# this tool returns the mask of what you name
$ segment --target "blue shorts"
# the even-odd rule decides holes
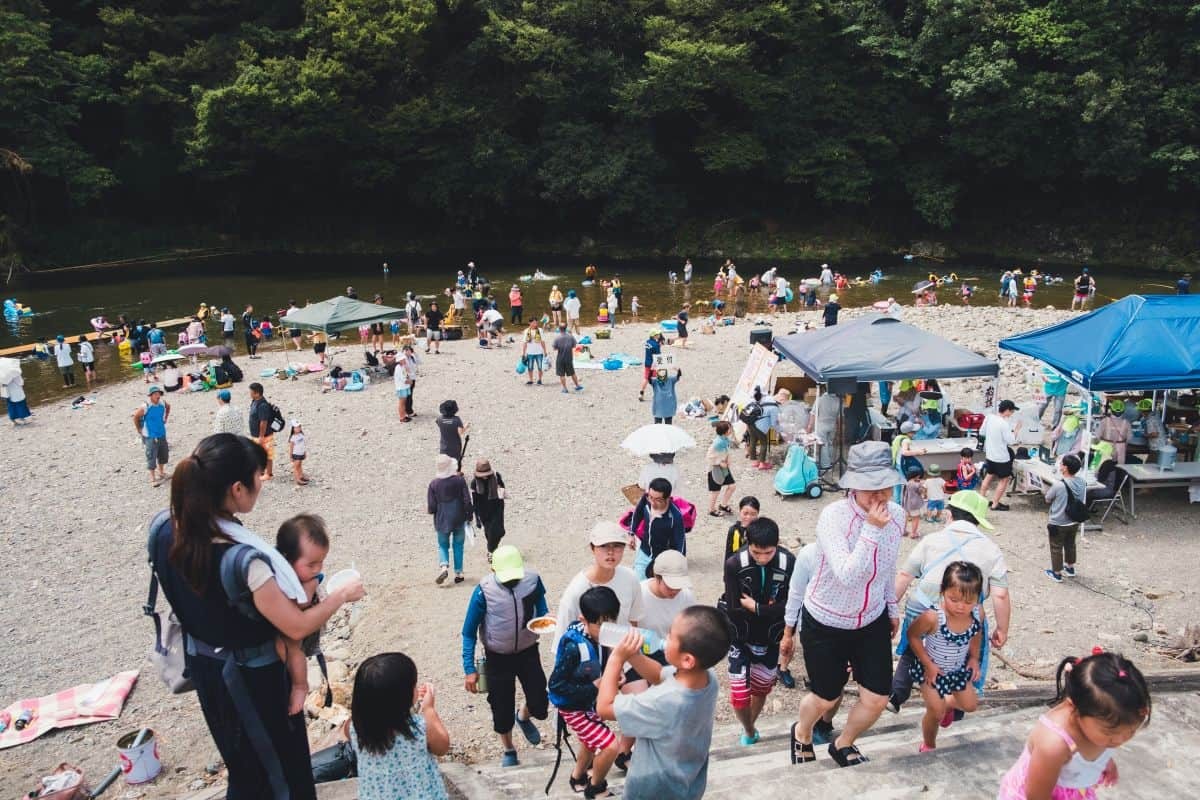
[[[945,511],[945,500],[927,500],[927,512],[932,513],[939,513]]]

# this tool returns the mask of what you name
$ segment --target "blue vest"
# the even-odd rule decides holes
[[[165,416],[165,405],[161,402],[156,404],[152,403],[147,403],[145,412],[143,418],[143,429],[146,436],[153,439],[166,439]]]

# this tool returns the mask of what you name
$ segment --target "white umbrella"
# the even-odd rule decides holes
[[[207,344],[199,343],[191,343],[178,348],[178,353],[185,356],[198,355],[207,353],[210,348]]]
[[[155,364],[177,361],[186,358],[186,356],[175,353],[168,352],[159,355],[153,358],[150,363]]]
[[[673,425],[655,423],[640,427],[627,436],[621,444],[622,448],[629,450],[639,456],[648,456],[655,453],[673,453],[696,446],[696,441],[686,431]]]
[[[20,362],[16,359],[10,358],[0,358],[0,386],[8,383],[21,374]]]

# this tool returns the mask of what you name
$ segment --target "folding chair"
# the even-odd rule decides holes
[[[1124,524],[1128,524],[1128,511],[1124,500],[1123,491],[1129,480],[1129,475],[1111,460],[1106,460],[1100,467],[1097,474],[1097,480],[1104,484],[1103,488],[1090,489],[1086,494],[1089,510],[1094,513],[1103,505],[1103,513],[1096,525],[1101,527],[1115,506],[1119,505],[1120,509],[1119,518]]]

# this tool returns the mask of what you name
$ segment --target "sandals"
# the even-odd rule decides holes
[[[718,510],[725,513],[725,514],[729,514],[733,513],[733,509],[729,506],[725,505],[719,505]]]
[[[599,784],[593,785],[589,783],[584,790],[584,797],[590,800],[594,798],[612,797],[613,795],[609,791],[607,781],[603,781]]]
[[[711,510],[708,512],[709,516],[716,517],[718,518],[723,516],[723,514],[716,510]]]
[[[572,791],[576,793],[583,793],[591,783],[586,775],[583,778],[577,779],[572,774],[569,778],[569,784]]]
[[[795,734],[798,723],[793,723],[791,727],[790,749],[791,764],[800,764],[816,761],[812,743],[803,743],[796,740]]]
[[[864,755],[853,745],[841,748],[837,748],[835,742],[830,742],[828,750],[831,757],[840,767],[848,767],[860,765],[870,760]]]

